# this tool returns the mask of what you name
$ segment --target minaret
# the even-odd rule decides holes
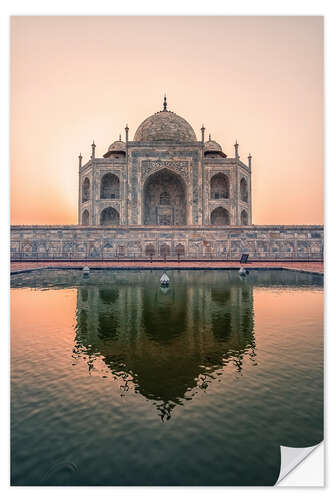
[[[96,146],[94,142],[94,139],[93,142],[91,146],[92,148],[92,152],[91,159],[94,160],[95,160],[95,150]]]
[[[204,178],[204,155],[205,133],[205,129],[204,124],[202,124],[201,131],[201,224],[205,226],[206,219],[205,214],[206,208],[205,203],[205,199]]]
[[[250,153],[248,157],[249,177],[249,183],[248,188],[249,192],[248,195],[249,211],[248,216],[249,214],[249,219],[248,221],[251,226],[252,224],[252,156]]]
[[[235,185],[234,196],[235,216],[235,222],[234,220],[235,225],[239,225],[239,195],[240,197],[239,190],[239,164],[238,162],[239,158],[239,154],[238,149],[239,145],[236,138],[236,140],[234,145],[235,155],[236,164],[235,173]]]
[[[127,226],[129,222],[128,207],[128,177],[129,179],[128,170],[129,167],[128,162],[128,145],[129,129],[128,124],[126,124],[125,129],[125,133],[126,153],[126,160],[125,181],[124,191],[125,201],[125,219],[124,221]]]
[[[82,156],[81,151],[78,157],[79,161],[79,187],[78,206],[78,224],[81,224],[81,207],[82,193],[82,189],[81,174],[80,173],[82,165]]]
[[[91,146],[92,149],[91,160],[93,163],[92,167],[91,192],[91,198],[92,202],[91,209],[91,217],[92,225],[96,225],[96,220],[95,195],[95,181],[96,173],[95,154],[95,150],[96,146],[93,139],[93,142]]]

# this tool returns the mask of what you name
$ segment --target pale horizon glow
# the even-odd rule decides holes
[[[192,125],[199,141],[201,124],[205,123],[206,135],[220,143],[228,156],[234,156],[233,144],[238,140],[241,159],[246,163],[249,152],[252,156],[253,224],[323,224],[324,135],[323,130],[323,17],[218,17],[89,17],[26,16],[11,19],[11,224],[76,224],[78,199],[78,156],[81,151],[85,163],[90,157],[92,140],[96,142],[96,157],[102,156],[128,123],[130,141],[141,121],[162,108],[163,94],[167,94],[168,108],[186,119]]]

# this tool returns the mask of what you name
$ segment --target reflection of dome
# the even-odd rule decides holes
[[[125,142],[124,142],[120,140],[113,142],[109,147],[107,153],[106,152],[103,156],[104,158],[108,158],[110,156],[114,153],[117,154],[122,153],[120,154],[125,154],[126,152],[126,146]]]
[[[134,137],[134,141],[144,142],[159,141],[193,142],[192,141],[197,141],[195,133],[191,125],[184,119],[175,113],[167,110],[166,99],[164,101],[164,110],[156,113],[143,121],[137,130]]]
[[[210,153],[218,154],[220,156],[224,157],[228,156],[222,151],[222,148],[220,144],[213,140],[211,140],[211,136],[209,136],[209,140],[205,142],[204,149],[204,153],[206,157],[208,153],[210,156]]]

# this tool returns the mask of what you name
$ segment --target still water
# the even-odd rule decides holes
[[[54,271],[34,271],[12,277],[11,304],[11,447],[11,480],[13,485],[273,485],[278,478],[280,467],[280,445],[307,448],[323,440],[323,281],[321,276],[289,271],[251,271],[248,277],[241,279],[236,271],[168,271],[171,281],[169,289],[159,288],[160,271],[92,271],[87,279],[78,271]]]

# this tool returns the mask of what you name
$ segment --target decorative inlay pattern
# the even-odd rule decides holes
[[[189,161],[166,161],[158,160],[154,161],[150,160],[143,160],[142,163],[142,179],[145,180],[147,176],[163,168],[167,168],[181,175],[187,181],[189,178]]]

